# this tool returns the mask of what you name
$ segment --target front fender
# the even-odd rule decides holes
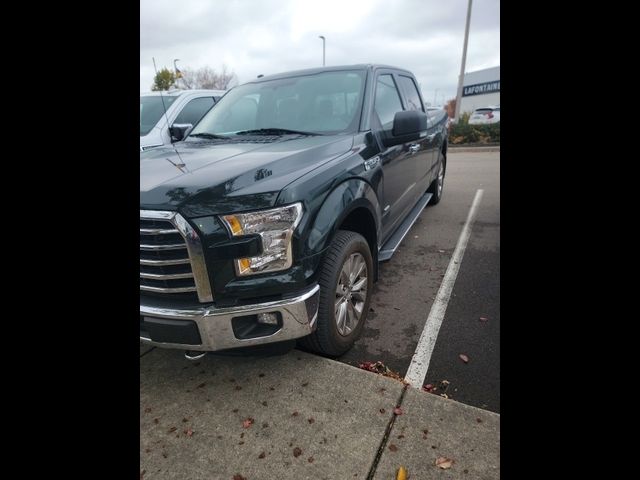
[[[375,223],[376,239],[380,237],[380,228],[381,209],[375,192],[369,183],[359,178],[351,178],[336,186],[326,198],[315,216],[304,246],[304,251],[308,256],[319,251],[325,251],[339,227],[347,216],[357,208],[365,208],[370,214]],[[376,251],[372,252],[375,259],[377,252],[377,244]]]

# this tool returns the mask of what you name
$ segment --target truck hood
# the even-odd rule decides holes
[[[189,217],[194,217],[266,208],[273,206],[281,190],[290,183],[326,162],[348,151],[353,146],[353,135],[343,135],[302,137],[287,135],[270,142],[268,138],[261,139],[269,143],[260,143],[243,140],[218,143],[207,141],[186,141],[170,146],[156,148],[140,154],[140,209],[177,210]]]

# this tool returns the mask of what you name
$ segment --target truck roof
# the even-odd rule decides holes
[[[411,74],[411,72],[405,69],[393,66],[378,64],[358,64],[354,65],[347,65],[327,67],[322,67],[285,72],[261,77],[247,82],[245,83],[258,83],[271,80],[296,76],[310,75],[325,72],[351,70],[364,70],[368,69],[373,70],[381,68],[397,70]]]

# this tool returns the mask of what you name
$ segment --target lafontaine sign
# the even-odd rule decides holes
[[[499,92],[500,90],[500,80],[488,82],[471,85],[463,87],[463,96],[469,96]]]

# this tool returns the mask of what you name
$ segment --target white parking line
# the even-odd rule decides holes
[[[408,382],[414,387],[420,389],[425,379],[436,341],[462,260],[471,232],[471,228],[475,219],[480,202],[483,195],[483,189],[478,189],[476,193],[463,228],[441,284],[431,309],[404,380]]]

